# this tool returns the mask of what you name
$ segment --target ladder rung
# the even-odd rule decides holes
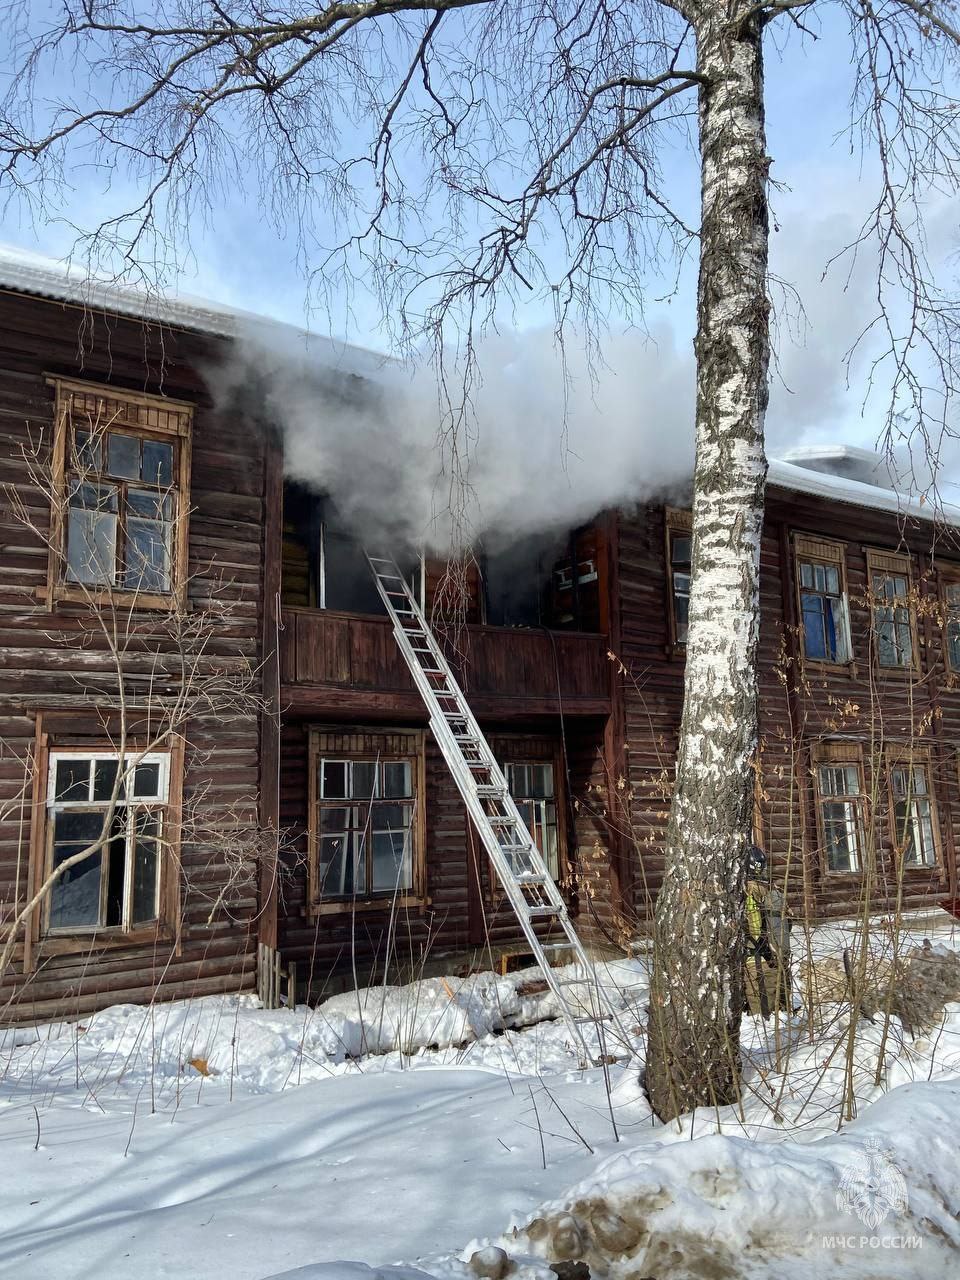
[[[487,821],[494,825],[513,826],[517,826],[517,819],[510,815],[501,815],[487,814]]]
[[[486,799],[505,799],[508,793],[504,788],[494,784],[476,784],[476,793],[479,798]]]
[[[532,918],[540,918],[559,914],[562,908],[551,904],[550,905],[534,906],[527,906],[526,911],[527,915]]]
[[[521,872],[516,875],[519,884],[523,887],[545,885],[548,883],[548,879],[538,873],[532,872],[529,873]]]

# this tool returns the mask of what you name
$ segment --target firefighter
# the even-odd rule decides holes
[[[745,987],[748,1011],[767,1018],[774,1008],[790,1010],[790,915],[783,892],[767,883],[767,858],[757,845],[751,845],[748,854],[746,896],[746,978]]]

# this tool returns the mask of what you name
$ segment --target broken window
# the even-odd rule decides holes
[[[894,829],[894,843],[906,867],[934,867],[938,861],[938,845],[936,820],[927,763],[896,764],[890,771],[890,782],[893,805]]]
[[[840,664],[849,662],[852,657],[845,575],[844,550],[841,544],[817,539],[798,536],[795,541],[797,585],[799,599],[803,653],[808,660]]]
[[[692,512],[667,507],[666,512],[666,553],[669,594],[669,636],[672,645],[681,646],[686,644],[689,624],[689,601],[691,576]]]
[[[112,928],[128,931],[159,919],[161,854],[169,786],[169,755],[165,752],[125,758],[114,752],[52,752],[50,756],[47,796],[48,836],[47,876],[62,868],[50,891],[47,906],[47,927],[50,932],[72,932]]]
[[[534,842],[541,854],[552,877],[556,880],[560,878],[559,833],[553,762],[540,760],[506,761],[504,771],[509,790]]]
[[[862,866],[865,837],[861,760],[852,757],[848,759],[833,759],[819,763],[815,771],[816,793],[824,855],[827,869],[832,872],[859,872]]]
[[[312,733],[311,870],[311,897],[314,905],[359,898],[388,899],[413,893],[419,877],[420,841],[416,818],[421,737],[418,733],[374,734],[358,730],[355,734],[330,730]]]
[[[331,611],[383,616],[385,610],[364,552],[364,547],[345,522],[331,499],[294,482],[288,482],[284,487],[283,550],[281,587],[282,601],[287,606],[327,609]],[[417,557],[400,557],[401,567],[420,601],[420,565]]]

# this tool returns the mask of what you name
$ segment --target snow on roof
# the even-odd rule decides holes
[[[394,363],[390,357],[368,349],[335,340],[256,313],[185,293],[162,295],[89,275],[84,268],[10,245],[0,244],[0,289],[77,304],[109,312],[230,339],[242,336],[260,341],[269,348],[291,340],[307,343],[327,366],[342,373],[372,378]],[[848,444],[796,447],[779,459],[770,459],[768,483],[776,487],[906,517],[935,520],[960,527],[960,505],[922,502],[871,482],[850,478],[850,473],[862,475],[877,473],[877,455]]]
[[[781,459],[771,459],[767,478],[769,485],[830,500],[887,512],[902,517],[942,522],[954,526],[960,526],[960,506],[940,501],[924,501],[899,493],[892,489],[816,470],[787,460],[791,455]]]
[[[259,314],[186,293],[162,294],[92,276],[83,267],[9,245],[0,243],[0,289],[69,303],[211,335],[234,339],[243,335],[275,346],[278,339],[306,341],[322,361],[337,372],[370,377],[393,361],[380,353],[323,336]]]

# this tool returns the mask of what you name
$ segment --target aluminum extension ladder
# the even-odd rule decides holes
[[[584,1066],[594,1058],[582,1031],[583,1024],[595,1024],[600,1034],[601,1053],[604,1057],[604,1019],[618,1021],[616,1011],[597,980],[594,968],[571,922],[564,901],[511,796],[503,774],[405,578],[393,559],[366,555],[381,597],[393,624],[395,638],[429,713],[431,728],[480,839],[520,925],[532,953],[558,1003],[565,1022]],[[545,948],[535,930],[535,921],[552,920],[558,924],[575,959],[575,976],[561,977],[549,965]],[[570,988],[579,989],[578,1012],[573,1010],[566,994]]]

